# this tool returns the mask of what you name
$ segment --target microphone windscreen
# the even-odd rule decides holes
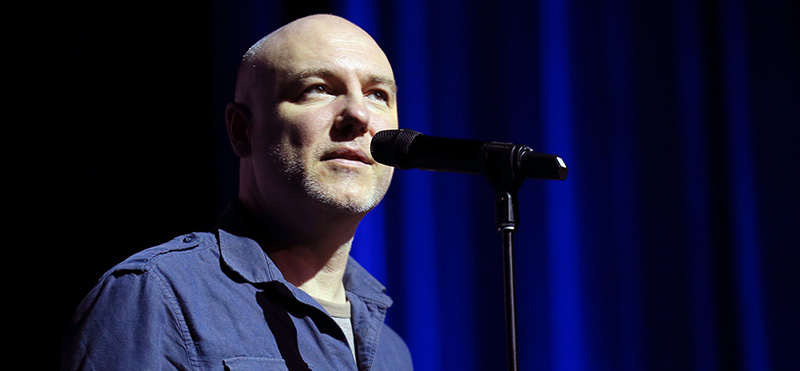
[[[409,168],[404,160],[409,151],[410,146],[416,136],[421,135],[419,132],[408,129],[401,129],[397,130],[386,130],[377,132],[371,141],[370,148],[371,154],[374,160],[385,165],[402,168],[404,169]]]

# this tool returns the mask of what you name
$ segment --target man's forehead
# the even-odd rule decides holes
[[[304,33],[288,33],[276,35],[265,42],[263,47],[264,57],[277,62],[284,61],[303,61],[311,59],[367,59],[376,62],[383,62],[388,66],[388,60],[382,50],[368,34],[350,29],[325,31],[316,29],[312,29]]]
[[[393,80],[393,73],[390,63],[379,46],[366,35],[359,37],[352,37],[362,35],[349,35],[345,33],[332,33],[326,34],[313,33],[306,35],[299,34],[292,37],[285,37],[275,38],[263,48],[263,52],[260,56],[269,67],[283,74],[287,74],[293,77],[303,77],[303,75],[315,75],[353,72],[374,77],[378,80]]]

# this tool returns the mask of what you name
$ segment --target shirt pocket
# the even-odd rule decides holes
[[[289,371],[283,359],[256,357],[236,357],[234,358],[224,359],[223,364],[226,371],[246,371],[257,370],[280,371]]]

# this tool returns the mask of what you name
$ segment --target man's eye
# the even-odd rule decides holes
[[[306,90],[306,94],[327,94],[328,92],[327,88],[323,85],[315,85],[310,87]]]
[[[373,91],[368,94],[368,98],[379,100],[384,102],[388,101],[388,94],[382,91]]]
[[[332,94],[326,85],[320,84],[316,84],[303,89],[301,93],[297,97],[294,101],[301,101],[312,98],[316,97],[321,98],[321,95],[327,95]]]

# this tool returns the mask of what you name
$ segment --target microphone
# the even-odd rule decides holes
[[[449,172],[484,174],[498,167],[509,166],[515,176],[526,178],[565,180],[568,173],[568,168],[559,156],[534,152],[529,146],[497,142],[486,142],[428,136],[409,129],[385,130],[376,133],[371,142],[370,150],[373,158],[379,163],[403,169],[415,169]]]

